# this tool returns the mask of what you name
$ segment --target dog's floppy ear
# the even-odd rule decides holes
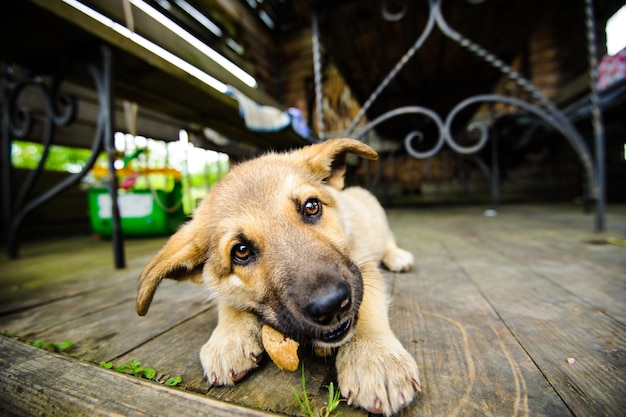
[[[357,140],[348,138],[341,138],[330,140],[304,148],[298,152],[305,158],[305,162],[315,175],[335,188],[340,189],[344,188],[344,177],[346,170],[346,153],[353,153],[368,160],[376,160],[378,157],[377,152],[369,146]]]
[[[158,286],[164,278],[179,280],[190,280],[198,283],[202,282],[202,271],[206,258],[206,249],[196,241],[196,234],[194,230],[194,221],[192,220],[175,233],[144,269],[139,279],[136,303],[136,311],[141,317],[147,313]]]

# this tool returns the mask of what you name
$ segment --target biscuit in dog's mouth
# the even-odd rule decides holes
[[[319,341],[326,343],[333,343],[338,341],[342,339],[349,333],[353,326],[356,321],[356,316],[353,316],[332,330],[323,334],[319,336]]]

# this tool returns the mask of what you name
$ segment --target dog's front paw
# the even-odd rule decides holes
[[[387,416],[397,412],[412,401],[416,392],[420,392],[419,372],[416,362],[395,337],[389,337],[382,339],[355,339],[339,349],[336,362],[339,387],[348,404],[361,407],[374,414],[383,414]]]
[[[413,255],[409,252],[403,249],[394,246],[392,247],[388,247],[386,250],[382,261],[386,268],[394,272],[404,272],[408,271],[412,269],[414,264],[414,259]]]
[[[216,386],[233,385],[247,375],[249,371],[257,367],[264,351],[261,341],[260,332],[253,331],[240,333],[240,329],[231,330],[222,328],[218,325],[208,341],[201,349],[200,358],[206,378],[210,384]]]

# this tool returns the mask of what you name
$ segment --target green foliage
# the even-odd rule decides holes
[[[51,351],[60,352],[66,352],[70,350],[74,347],[74,343],[68,340],[61,342],[45,342],[40,339],[34,342],[33,345],[35,347],[40,348]]]
[[[183,204],[184,212],[188,214],[194,211],[197,202],[206,196],[208,192],[229,170],[229,160],[223,156],[217,158],[206,156],[209,151],[192,147],[188,151],[188,159],[205,160],[204,164],[191,164],[186,160],[179,157],[168,159],[166,150],[161,148],[164,142],[148,139],[148,148],[137,148],[123,159],[126,163],[132,162],[132,166],[136,169],[143,167],[172,167],[184,173],[183,184],[184,193]],[[92,150],[55,145],[51,145],[44,166],[46,170],[76,173],[83,169],[91,154]],[[12,142],[11,157],[13,167],[25,169],[35,169],[42,158],[44,147],[37,143],[17,140]],[[150,189],[167,190],[171,188],[172,177],[167,175],[151,174],[148,185],[146,177],[139,176],[135,187],[141,189]],[[107,166],[106,153],[101,153],[96,166]],[[172,153],[178,152],[173,149]]]
[[[303,363],[301,373],[301,378],[302,394],[298,394],[295,388],[292,388],[293,395],[301,409],[308,417],[341,417],[342,413],[339,412],[335,413],[341,401],[341,393],[339,389],[336,390],[332,381],[328,387],[328,402],[317,411],[315,411],[311,406],[310,401],[306,389],[306,385],[304,369],[304,365]]]
[[[607,237],[606,239],[607,243],[617,246],[626,246],[626,239],[622,239],[611,237]]]
[[[182,383],[182,377],[178,376],[176,377],[172,377],[168,378],[164,384],[167,386],[172,387],[174,387],[181,383]]]
[[[321,408],[320,413],[324,416],[330,416],[334,412],[335,412],[339,405],[341,401],[341,393],[339,389],[335,390],[333,383],[331,382],[329,386],[327,387],[329,391],[328,400],[327,405]],[[334,415],[337,417],[341,417],[342,413],[338,413]]]
[[[100,366],[106,369],[110,369],[120,373],[130,374],[136,377],[150,380],[154,380],[157,374],[154,368],[147,367],[143,367],[141,362],[133,359],[131,359],[128,364],[125,364],[115,368],[113,362],[106,362],[104,361],[100,362]],[[181,383],[182,383],[182,377],[178,376],[169,378],[163,384],[170,387],[175,387]]]
[[[91,150],[56,145],[52,145],[45,163],[44,168],[48,170],[72,172],[79,172],[85,164],[91,154]],[[37,143],[21,141],[12,141],[12,158],[13,166],[26,169],[33,169],[37,167],[43,153],[43,145]]]
[[[304,370],[304,363],[301,368],[301,377],[302,395],[298,394],[295,388],[292,387],[292,391],[294,396],[302,411],[308,416],[313,417],[313,412],[311,408],[308,396],[306,389],[306,384]]]
[[[120,366],[114,370],[118,371],[116,372],[131,374],[139,378],[143,377],[147,379],[153,379],[157,372],[153,368],[143,367],[141,366],[141,362],[134,360],[130,360],[129,364]]]

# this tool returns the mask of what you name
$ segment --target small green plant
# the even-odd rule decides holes
[[[146,379],[153,379],[156,375],[156,371],[152,368],[146,367],[142,367],[142,362],[134,360],[130,360],[128,364],[122,365],[115,369],[117,372],[131,374],[139,378],[143,377]]]
[[[66,352],[70,350],[75,346],[74,342],[68,340],[61,342],[45,342],[41,339],[34,341],[33,346],[39,348],[51,351],[60,352]]]
[[[307,392],[304,369],[304,365],[303,363],[301,373],[301,378],[302,394],[298,394],[295,388],[292,387],[292,391],[295,398],[302,411],[309,417],[341,417],[342,413],[339,412],[335,413],[341,401],[341,393],[339,389],[336,390],[332,381],[327,387],[328,389],[328,400],[325,406],[321,407],[316,413],[311,406]]]
[[[170,387],[174,387],[181,383],[182,383],[182,377],[178,376],[176,377],[171,377],[166,380],[164,384],[165,385]]]
[[[106,362],[104,361],[100,362],[100,366],[106,369],[111,369],[117,372],[133,375],[136,377],[160,382],[169,387],[175,387],[183,382],[180,376],[168,378],[165,382],[155,379],[157,374],[154,368],[147,367],[143,367],[141,362],[131,359],[128,364],[122,365],[118,367],[114,367],[113,362]]]
[[[292,391],[295,398],[301,409],[304,413],[310,417],[313,417],[313,412],[310,406],[308,395],[306,389],[306,384],[304,370],[304,363],[301,369],[301,376],[302,396],[298,393],[294,387],[292,387]]]

